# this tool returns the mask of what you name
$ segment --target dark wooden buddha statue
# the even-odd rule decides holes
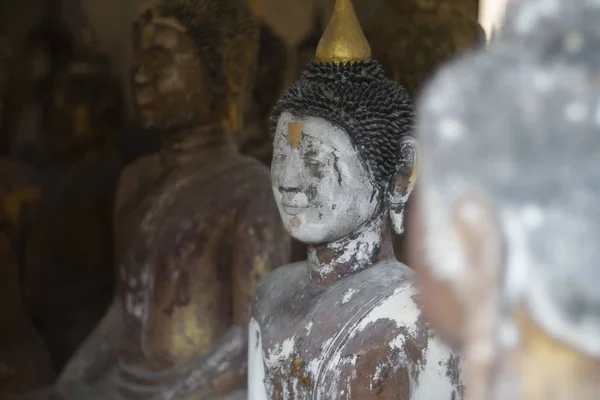
[[[271,270],[289,259],[289,239],[280,221],[272,194],[268,169],[253,158],[241,155],[234,142],[234,132],[242,127],[245,107],[253,83],[258,41],[258,24],[245,0],[165,1],[142,7],[134,27],[134,64],[131,79],[137,117],[143,126],[161,130],[163,142],[160,152],[145,157],[128,166],[120,178],[115,215],[117,269],[119,282],[117,297],[109,313],[71,361],[61,378],[61,382],[80,381],[96,393],[108,393],[109,398],[144,399],[152,398],[195,399],[216,399],[246,387],[247,328],[250,299],[259,281]]]

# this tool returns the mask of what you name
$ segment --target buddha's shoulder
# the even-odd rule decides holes
[[[269,168],[253,158],[242,154],[236,154],[226,161],[232,166],[227,169],[228,175],[226,179],[235,185],[236,191],[271,190],[271,180]]]
[[[126,202],[137,193],[139,189],[148,183],[157,179],[160,175],[162,171],[159,154],[150,154],[134,161],[123,168],[117,183],[117,203],[121,204]]]
[[[376,265],[362,272],[346,278],[326,287],[315,284],[310,278],[306,260],[277,268],[265,277],[256,289],[252,305],[252,312],[259,322],[270,316],[286,314],[286,318],[300,317],[310,309],[345,309],[352,310],[365,307],[373,307],[373,300],[377,303],[396,303],[404,300],[399,297],[406,297],[413,298],[408,304],[414,304],[415,291],[412,279],[413,273],[407,266],[398,262],[389,262]]]
[[[296,311],[301,312],[306,309],[306,302],[320,294],[324,290],[313,283],[310,279],[306,260],[296,263],[285,265],[277,268],[267,275],[260,283],[255,291],[252,303],[252,314],[259,322],[265,322],[265,319],[271,316],[279,314],[278,310],[285,310],[285,314],[291,317]]]
[[[394,261],[376,265],[366,270],[343,279],[330,286],[319,300],[319,305],[315,310],[316,314],[322,312],[328,313],[333,309],[340,319],[349,318],[355,321],[367,320],[394,313],[398,310],[404,310],[410,313],[403,316],[409,319],[404,323],[412,323],[420,314],[417,291],[412,278],[414,274],[408,267],[401,263]],[[405,324],[398,321],[398,327]]]
[[[119,181],[120,182],[119,186],[126,185],[133,182],[146,181],[155,176],[159,175],[162,169],[160,167],[160,158],[159,154],[155,153],[140,158],[132,162],[123,168]]]
[[[368,296],[377,295],[382,296],[386,296],[390,295],[400,287],[405,288],[413,287],[413,281],[414,271],[404,264],[394,260],[378,264],[361,272],[351,276],[337,284],[336,291],[346,291],[352,289],[357,292],[366,292]]]

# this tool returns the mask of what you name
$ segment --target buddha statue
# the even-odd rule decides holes
[[[442,69],[424,91],[418,118],[418,133],[424,144],[422,187],[409,247],[422,291],[424,312],[439,336],[461,349],[465,370],[465,398],[470,400],[497,399],[536,400],[597,399],[600,392],[600,270],[597,264],[600,221],[597,166],[600,130],[596,113],[600,60],[598,56],[600,4],[583,0],[549,3],[536,0],[520,0],[510,6],[502,33],[487,50],[470,54]]]
[[[110,393],[109,398],[132,399],[169,398],[217,399],[246,388],[247,330],[251,297],[258,283],[272,268],[288,262],[290,241],[280,220],[271,192],[268,169],[253,158],[241,155],[234,143],[234,133],[243,126],[243,111],[252,85],[258,42],[258,24],[246,0],[206,0],[200,1],[166,0],[143,5],[134,25],[132,85],[137,118],[146,128],[161,129],[163,142],[160,152],[142,158],[125,168],[118,186],[115,220],[118,291],[114,304],[96,330],[72,359],[60,378],[60,383],[79,381],[98,393]]]
[[[41,199],[40,187],[36,183],[36,174],[26,166],[4,158],[0,158],[0,327],[0,395],[1,399],[51,383],[54,378],[54,370],[48,351],[39,334],[31,322],[23,303],[20,277],[25,256],[24,251],[24,241],[28,235],[31,222],[35,217],[35,212]]]
[[[47,344],[59,371],[83,340],[88,336],[111,303],[114,288],[113,233],[112,220],[115,190],[120,167],[114,144],[114,138],[120,129],[121,95],[119,84],[111,73],[107,59],[90,46],[78,50],[67,64],[56,72],[50,89],[52,101],[45,107],[43,119],[44,133],[42,140],[43,155],[34,160],[44,194],[38,217],[27,242],[28,258],[23,280],[25,300],[35,323]]]
[[[337,0],[331,20],[317,49],[316,60],[307,66],[301,79],[283,93],[272,114],[275,123],[272,188],[285,227],[292,236],[308,245],[308,260],[277,268],[259,284],[252,302],[249,335],[249,400],[336,399],[436,399],[461,398],[460,367],[458,356],[429,331],[421,313],[418,294],[412,282],[413,272],[395,259],[392,247],[392,230],[402,233],[404,205],[412,190],[417,173],[418,147],[413,135],[413,111],[410,98],[403,88],[385,77],[381,66],[371,58],[370,50],[349,0]]]

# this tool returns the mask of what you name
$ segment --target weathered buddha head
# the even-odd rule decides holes
[[[404,205],[414,185],[416,167],[417,147],[412,134],[413,112],[411,102],[404,89],[386,78],[379,64],[370,59],[370,48],[361,30],[349,0],[338,0],[332,19],[318,47],[316,60],[307,66],[300,80],[283,94],[273,111],[273,120],[275,124],[274,151],[272,166],[272,183],[275,196],[285,227],[292,236],[305,243],[319,244],[341,239],[388,210],[395,230],[401,233]]]
[[[600,14],[599,3],[582,1],[554,2],[522,0],[509,22],[518,43],[500,40],[488,49],[464,58],[441,71],[425,91],[419,110],[418,132],[424,146],[420,200],[415,225],[412,261],[422,284],[425,309],[436,330],[450,341],[471,349],[470,358],[482,363],[492,363],[498,354],[514,351],[526,354],[527,372],[517,372],[525,399],[557,398],[585,398],[577,395],[557,395],[555,384],[582,379],[597,374],[600,355],[600,276],[598,243],[600,239],[600,173],[597,166],[600,146],[600,121],[598,117]]]
[[[255,71],[258,35],[258,25],[247,0],[158,0],[145,5],[141,11],[134,26],[134,61],[132,71],[132,88],[135,107],[140,122],[145,127],[163,129],[179,129],[200,125],[228,122],[230,130],[237,131],[241,126],[244,113],[244,104],[249,94]]]

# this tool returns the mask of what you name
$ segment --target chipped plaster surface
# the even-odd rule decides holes
[[[417,340],[427,329],[420,327],[421,312],[414,300],[416,290],[407,279],[398,282],[398,287],[387,294],[380,294],[365,300],[363,289],[349,285],[338,302],[345,307],[358,308],[349,319],[342,323],[322,344],[319,353],[308,359],[302,344],[307,340],[311,341],[311,331],[324,323],[316,316],[325,315],[316,311],[297,325],[296,333],[281,341],[275,341],[265,349],[260,325],[254,318],[250,324],[251,330],[249,385],[250,400],[262,400],[271,397],[275,387],[281,387],[282,399],[356,399],[357,394],[352,394],[353,381],[368,374],[371,388],[380,387],[389,375],[406,367],[410,381],[411,399],[420,400],[450,398],[453,391],[458,395],[459,389],[449,376],[447,360],[455,354],[430,333],[421,358],[416,363],[407,352],[405,342]],[[363,341],[372,336],[373,326],[386,325],[386,332],[395,331],[387,342],[380,344],[388,349],[385,353],[390,356],[375,360],[376,369],[363,371],[357,367],[358,355],[349,350],[350,343]],[[298,358],[303,360],[303,373],[310,383],[308,387],[290,368]],[[264,371],[269,371],[266,385],[261,382],[265,379]],[[368,351],[360,357],[370,357]],[[312,310],[318,310],[319,306],[315,305]]]
[[[284,225],[292,236],[305,243],[324,243],[339,240],[373,217],[378,205],[378,198],[368,170],[364,166],[358,153],[352,144],[348,135],[344,130],[322,118],[316,117],[297,117],[288,112],[284,112],[280,116],[274,138],[274,151],[272,167],[272,180],[273,190]],[[298,146],[292,146],[288,140],[289,126],[296,126],[303,123],[303,132]]]

